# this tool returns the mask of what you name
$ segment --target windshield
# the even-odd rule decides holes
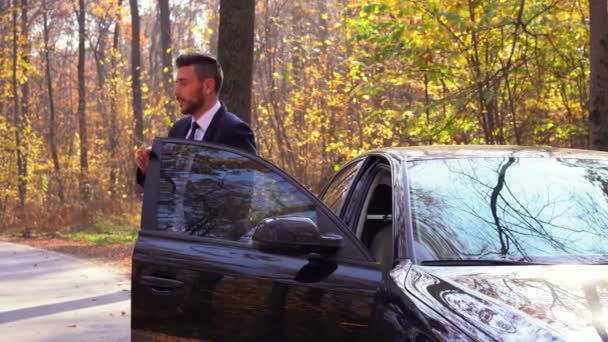
[[[595,160],[546,158],[510,158],[426,160],[409,162],[408,175],[412,206],[415,253],[419,261],[446,260],[508,260],[547,263],[607,263],[608,256],[608,162]]]

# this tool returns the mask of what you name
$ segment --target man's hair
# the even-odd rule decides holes
[[[213,78],[215,82],[215,91],[219,94],[222,87],[223,79],[223,72],[220,63],[213,57],[209,55],[197,53],[193,53],[191,54],[184,54],[179,56],[176,60],[176,67],[181,67],[193,65],[197,76],[201,81],[208,78]]]

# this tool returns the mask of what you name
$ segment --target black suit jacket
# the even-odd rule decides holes
[[[202,141],[224,145],[236,148],[252,154],[256,154],[256,146],[254,134],[248,125],[233,113],[228,112],[223,103],[220,108],[216,113],[205,133],[204,137]],[[185,138],[191,126],[192,120],[192,116],[188,115],[177,121],[170,130],[168,136],[170,138]],[[145,181],[145,175],[137,168],[137,181],[143,188]]]

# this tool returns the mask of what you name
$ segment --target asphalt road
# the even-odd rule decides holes
[[[64,342],[81,341],[130,341],[130,278],[126,275],[117,273],[110,268],[99,264],[62,254],[34,248],[27,246],[0,241],[0,341],[60,341]]]

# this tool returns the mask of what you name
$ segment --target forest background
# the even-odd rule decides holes
[[[219,56],[228,80],[225,99],[229,107],[250,123],[256,133],[260,156],[267,158],[315,192],[346,160],[377,147],[443,144],[505,144],[608,149],[604,96],[608,77],[592,77],[608,71],[606,54],[608,37],[606,1],[528,0],[382,0],[373,2],[357,0],[204,0],[95,0],[0,0],[0,231],[17,231],[26,236],[43,232],[124,231],[130,237],[138,227],[142,196],[134,181],[134,150],[158,136],[166,136],[169,127],[180,115],[173,97],[174,59],[183,52],[206,52]],[[220,34],[229,22],[250,24],[237,38]],[[246,88],[230,87],[241,82]]]

